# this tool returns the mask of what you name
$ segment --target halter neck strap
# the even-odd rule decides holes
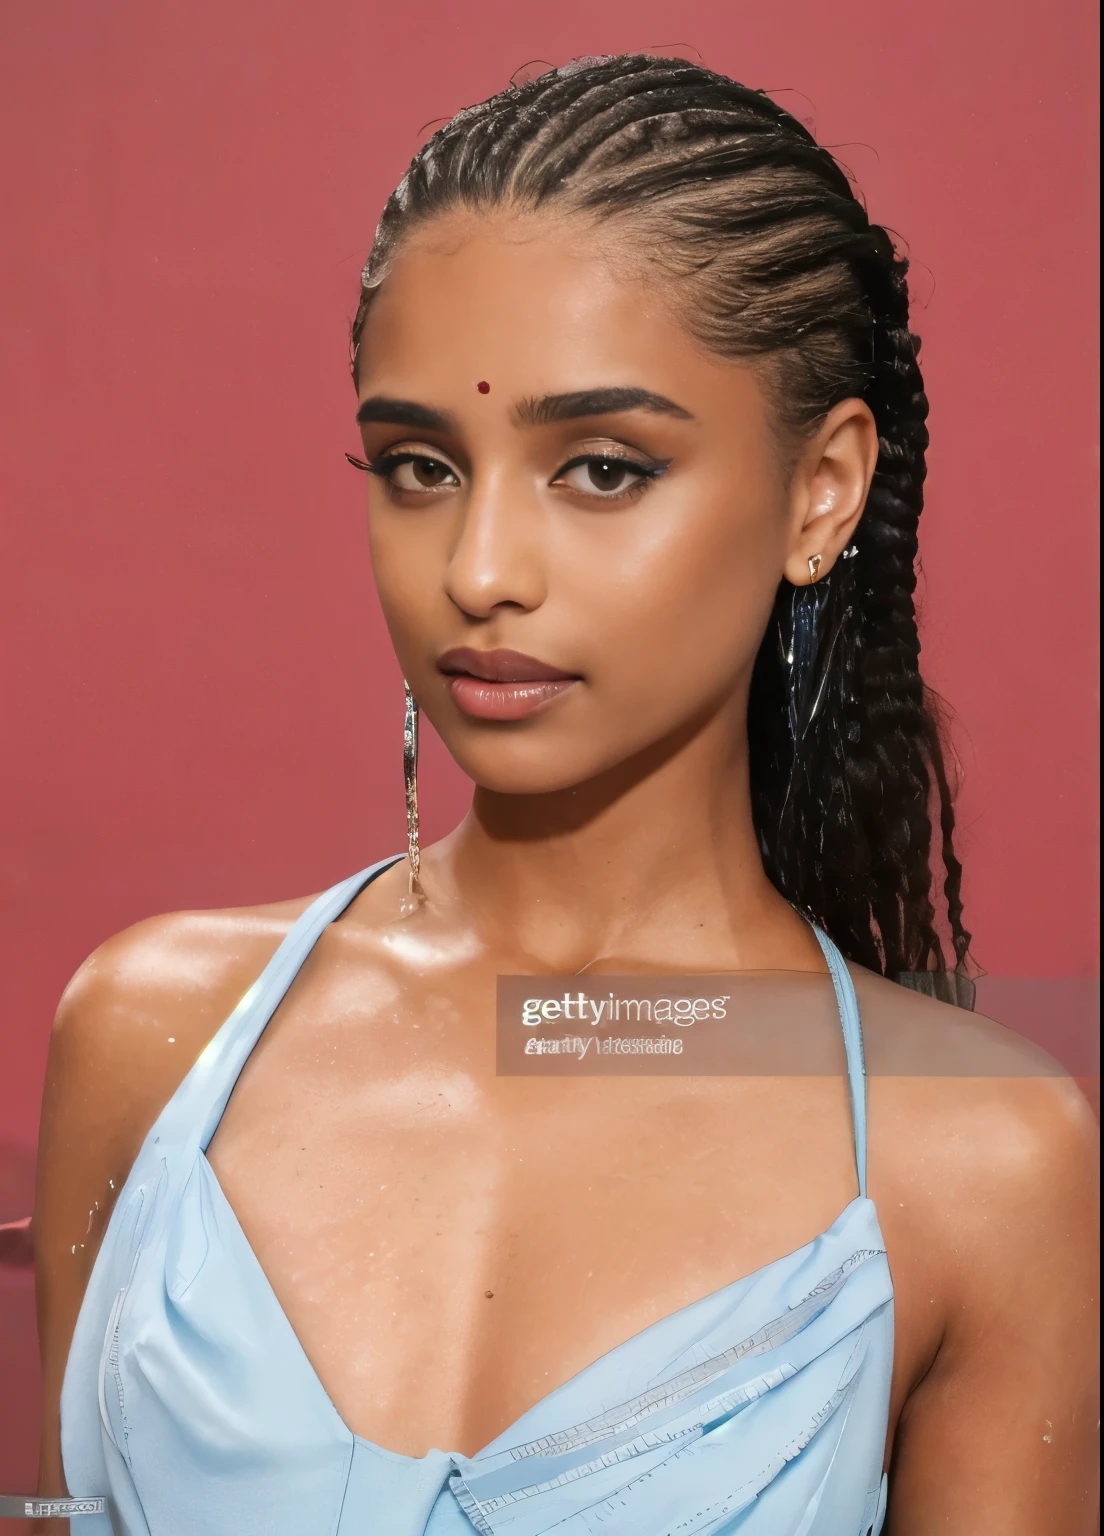
[[[832,941],[816,924],[812,927],[829,968],[836,997],[845,1047],[851,1102],[856,1165],[860,1195],[865,1198],[867,1194],[867,1118],[865,1061],[860,1013],[852,979],[844,958]]]
[[[267,965],[199,1056],[151,1130],[147,1142],[190,1144],[205,1152],[217,1128],[239,1075],[258,1039],[323,931],[344,911],[363,888],[403,855],[396,855],[379,862],[332,887],[312,902],[291,926]]]
[[[366,885],[403,856],[393,855],[339,883],[316,899],[292,925],[267,966],[202,1053],[151,1131],[152,1140],[184,1138],[195,1140],[204,1152],[218,1125],[245,1061],[324,929],[339,916]],[[866,1078],[860,1014],[852,980],[843,956],[825,932],[812,925],[832,978],[845,1046],[852,1111],[856,1168],[860,1193],[865,1199],[867,1192]]]

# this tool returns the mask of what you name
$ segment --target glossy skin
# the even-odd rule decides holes
[[[420,702],[477,788],[471,815],[422,857],[426,902],[404,918],[405,867],[388,870],[324,935],[249,1061],[209,1151],[213,1167],[329,1395],[354,1431],[396,1451],[477,1450],[556,1385],[643,1326],[810,1240],[856,1193],[848,1101],[842,1077],[523,1079],[494,1076],[494,977],[503,972],[823,970],[813,936],[764,878],[750,821],[743,726],[749,672],[780,575],[802,582],[816,553],[824,574],[851,538],[877,448],[867,408],[844,401],[810,440],[787,451],[761,378],[702,352],[627,257],[583,229],[515,220],[455,218],[430,226],[401,252],[372,309],[359,356],[359,399],[408,400],[449,417],[433,431],[378,419],[363,425],[366,456],[392,477],[369,482],[372,564],[398,656]],[[870,1180],[894,1273],[897,1334],[890,1436],[890,1536],[1018,1536],[1095,1530],[1095,1127],[1079,1094],[1003,1031],[857,971],[870,1066]],[[41,1488],[60,1489],[56,1402],[75,1317],[110,1203],[157,1111],[271,953],[306,899],[273,908],[155,918],[110,941],[81,968],[58,1010],[44,1113],[36,1234],[47,1397]],[[537,715],[511,722],[473,719],[458,706],[436,661],[454,646],[521,650],[579,678]],[[640,409],[541,424],[523,401],[625,386],[665,396],[685,414]],[[617,471],[563,468],[586,452],[670,466],[633,497],[602,499]],[[984,1075],[935,1076],[965,1038]],[[932,1062],[931,1077],[904,1073],[904,1057]],[[379,463],[406,449],[421,465]]]

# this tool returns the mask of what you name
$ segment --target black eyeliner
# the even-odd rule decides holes
[[[593,462],[617,464],[649,479],[656,479],[664,473],[673,462],[673,458],[641,460],[622,454],[609,454],[591,453],[576,456],[559,467],[551,483],[572,469]],[[361,471],[382,477],[401,464],[414,462],[420,459],[432,459],[432,455],[401,451],[394,453],[386,452],[369,461],[362,460],[347,452],[343,455],[349,464]]]
[[[672,458],[663,459],[639,460],[623,454],[592,453],[579,455],[565,463],[557,470],[552,483],[571,469],[590,463],[605,463],[618,465],[651,479],[657,478],[665,472],[673,462]]]

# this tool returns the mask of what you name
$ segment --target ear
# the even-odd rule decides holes
[[[825,576],[851,541],[865,505],[879,451],[877,429],[869,407],[856,397],[837,403],[802,450],[792,478],[790,492],[790,545],[782,572],[794,586],[806,585]],[[819,563],[814,576],[809,566],[819,555]]]

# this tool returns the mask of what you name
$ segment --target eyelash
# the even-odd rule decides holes
[[[590,463],[619,464],[642,478],[622,491],[603,496],[594,493],[597,498],[606,501],[629,499],[643,494],[651,483],[658,479],[669,467],[671,460],[638,460],[628,455],[613,453],[609,454],[592,453],[575,456],[558,470],[552,484],[571,470]]]
[[[643,478],[621,491],[602,496],[595,492],[595,498],[606,502],[632,498],[641,494],[670,467],[671,459],[642,461],[623,454],[590,453],[576,456],[560,467],[553,478],[552,485],[573,469],[591,463],[611,463],[620,465]],[[345,452],[345,458],[354,468],[384,479],[401,465],[422,460],[444,464],[445,460],[434,460],[432,455],[408,452],[384,453],[367,462]]]

